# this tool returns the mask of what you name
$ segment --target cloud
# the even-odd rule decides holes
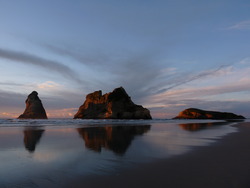
[[[247,21],[242,21],[231,26],[226,29],[230,30],[249,30],[250,28],[250,20],[245,20]]]
[[[246,82],[230,84],[226,85],[208,86],[204,87],[192,88],[183,88],[170,91],[157,95],[156,95],[153,97],[157,100],[164,98],[168,99],[171,98],[181,98],[185,97],[185,98],[210,97],[214,95],[230,94],[231,93],[250,91],[249,80],[246,81]]]
[[[0,112],[0,118],[14,118],[19,117],[17,116],[21,114],[14,113],[4,112]]]
[[[49,71],[57,72],[58,73],[64,77],[66,77],[69,79],[71,79],[79,83],[83,83],[83,81],[79,79],[75,71],[74,71],[67,66],[60,63],[56,61],[50,60],[34,55],[22,52],[15,51],[11,50],[1,49],[0,47],[0,58],[6,59],[12,61],[13,61],[16,63],[28,64],[36,66],[38,66]]]
[[[78,110],[78,108],[65,108],[63,109],[51,109],[47,110],[47,114],[49,118],[73,118],[74,116]]]
[[[101,79],[97,80],[100,86],[104,89],[112,89],[116,87],[123,86],[130,93],[135,96],[140,96],[145,95],[145,85],[149,86],[153,84],[159,76],[159,75],[163,74],[161,65],[160,61],[158,57],[161,52],[161,47],[154,47],[157,49],[149,49],[136,52],[131,51],[127,50],[122,51],[118,50],[110,54],[110,52],[102,51],[96,49],[91,51],[91,53],[83,49],[79,48],[73,48],[58,46],[51,44],[38,43],[43,47],[56,54],[74,59],[77,62],[86,66],[99,75],[95,78],[99,78],[99,76],[101,70]],[[172,71],[175,69],[165,64],[163,69],[166,71]]]
[[[215,69],[204,71],[199,72],[201,73],[186,73],[176,72],[176,73],[172,79],[170,79],[166,82],[165,83],[165,87],[163,83],[162,86],[158,86],[158,88],[154,87],[154,92],[151,94],[158,94],[163,93],[169,90],[171,90],[179,86],[187,84],[187,83],[195,81],[195,80],[204,79],[207,77],[212,76],[217,76],[221,74],[226,74],[224,73],[228,72],[228,66],[223,65]]]
[[[198,77],[194,76],[194,78],[198,78],[196,80],[191,77],[192,79],[185,78],[188,80],[180,83],[184,83],[180,88],[176,86],[180,86],[179,82],[173,87],[163,90],[148,97],[148,101],[151,101],[152,104],[157,103],[155,104],[162,103],[166,103],[170,100],[194,99],[200,98],[207,99],[212,97],[219,96],[223,99],[227,99],[230,95],[230,93],[232,97],[234,93],[240,93],[241,98],[236,99],[239,100],[247,100],[243,98],[243,94],[250,91],[250,77],[249,79],[250,69],[243,67],[242,68],[226,67],[223,69],[218,69],[215,72],[211,71],[207,71],[212,74],[204,74],[200,73]],[[192,85],[184,85],[189,81],[193,81]],[[200,81],[201,75],[205,75],[205,77]],[[239,65],[235,64],[235,67]],[[225,94],[227,98],[224,96]]]
[[[79,48],[71,47],[63,45],[58,46],[46,43],[39,44],[44,47],[50,51],[57,54],[62,56],[66,56],[72,59],[85,65],[92,66],[99,66],[106,65],[110,62],[110,58],[104,53],[101,52],[97,50],[93,50],[95,51],[90,53],[86,50],[84,50]]]
[[[24,105],[24,100],[25,100],[27,96],[24,95],[19,93],[11,92],[0,90],[0,100],[1,108],[10,107],[23,107]]]
[[[150,49],[135,53],[130,51],[117,52],[111,55],[99,52],[94,55],[88,55],[84,50],[68,48],[64,47],[60,47],[50,44],[39,44],[47,49],[60,55],[67,56],[75,60],[79,63],[86,65],[93,69],[101,70],[103,74],[107,74],[110,76],[99,82],[106,81],[105,83],[99,85],[102,87],[97,89],[110,89],[111,90],[116,87],[123,86],[136,102],[140,103],[147,99],[148,96],[159,94],[194,81],[197,80],[203,79],[210,76],[215,76],[227,74],[231,71],[232,67],[231,65],[222,65],[214,69],[198,72],[200,73],[190,72],[186,72],[180,71],[176,68],[171,66],[171,62],[164,62],[158,57],[161,53],[159,48],[155,49]]]
[[[55,82],[51,81],[46,81],[46,82],[38,84],[37,85],[38,88],[41,89],[47,89],[51,90],[52,89],[56,89],[62,87],[61,85]]]
[[[250,63],[250,58],[248,57],[246,58],[245,58],[239,62],[239,64],[244,65],[249,65]]]
[[[23,86],[23,84],[11,82],[0,82],[0,85],[5,86]]]

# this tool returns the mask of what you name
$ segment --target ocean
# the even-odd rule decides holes
[[[108,174],[114,175],[118,175],[120,171],[128,168],[132,168],[143,163],[147,163],[161,159],[170,158],[190,152],[197,147],[208,146],[215,143],[224,136],[237,131],[237,127],[233,126],[234,122],[207,120],[165,120],[161,119],[147,120],[103,120],[59,119],[35,120],[0,119],[0,187],[21,187],[25,188],[34,187],[60,187],[66,182],[72,181],[76,178],[87,178],[91,176],[100,176]]]

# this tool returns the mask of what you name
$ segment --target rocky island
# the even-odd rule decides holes
[[[26,103],[26,107],[24,113],[19,116],[18,119],[47,119],[46,111],[45,110],[40,99],[39,100],[38,93],[35,91],[34,91],[30,94],[29,94],[25,102]]]
[[[240,115],[237,115],[233,113],[225,112],[209,111],[193,108],[188,108],[190,109],[185,109],[185,110],[179,113],[179,115],[172,119],[213,119],[217,120],[230,119],[244,119],[246,118]]]
[[[113,90],[113,92],[107,93],[103,95],[101,90],[88,94],[85,101],[76,114],[75,113],[74,119],[80,118],[81,119],[152,119],[151,115],[149,110],[139,105],[134,104],[131,99],[128,95],[123,87],[121,87]]]

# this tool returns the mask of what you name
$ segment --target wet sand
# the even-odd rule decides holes
[[[192,151],[185,154],[167,159],[160,160],[152,163],[139,165],[132,169],[125,170],[116,175],[94,176],[90,177],[87,179],[78,179],[65,185],[65,187],[73,187],[98,188],[102,187],[111,188],[172,188],[202,188],[250,188],[250,123],[240,123],[235,126],[239,126],[239,132],[229,134],[217,142],[209,146],[203,146],[194,148]]]

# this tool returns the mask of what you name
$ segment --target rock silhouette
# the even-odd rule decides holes
[[[78,128],[77,130],[79,134],[83,139],[86,147],[97,152],[101,152],[102,148],[104,148],[112,151],[119,155],[123,155],[127,150],[135,136],[142,135],[148,131],[149,131],[151,126],[149,125],[141,125],[137,126],[116,126],[98,127]]]
[[[103,95],[101,90],[88,94],[84,103],[79,109],[77,113],[75,114],[74,119],[78,118],[85,119],[152,119],[149,110],[139,105],[134,104],[131,99],[126,92],[124,88],[120,87],[121,88],[115,88],[113,92],[107,93]]]
[[[233,113],[226,112],[208,111],[203,110],[194,108],[188,108],[190,109],[185,109],[185,110],[179,113],[179,115],[172,119],[213,119],[218,120],[235,119],[244,119],[246,118],[240,115],[237,115]]]
[[[24,113],[19,116],[18,119],[47,119],[46,111],[45,110],[40,99],[39,100],[38,93],[35,91],[34,91],[30,94],[29,94],[25,102],[26,103],[26,107]]]
[[[45,130],[35,129],[26,129],[23,131],[24,135],[24,143],[25,147],[28,151],[32,153],[33,151],[34,153],[37,144],[40,140],[44,131]]]

